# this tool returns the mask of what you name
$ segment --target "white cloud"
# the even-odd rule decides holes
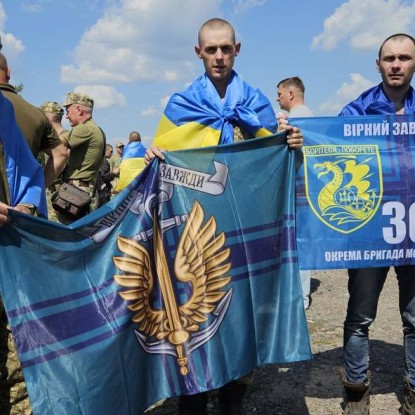
[[[79,66],[71,65],[63,65],[61,68],[61,82],[76,82],[76,80],[80,80],[84,83],[124,83],[129,81],[131,79],[124,73],[115,73],[108,68],[94,66],[93,62],[84,61],[79,64]]]
[[[147,117],[149,117],[160,116],[163,112],[166,106],[169,99],[170,99],[170,95],[160,98],[158,106],[154,105],[152,105],[145,109],[140,112],[140,116]]]
[[[376,84],[360,74],[356,73],[350,73],[351,82],[344,82],[336,92],[336,96],[328,101],[324,103],[319,106],[319,112],[323,115],[337,115],[340,111],[346,104],[355,99],[363,92]]]
[[[148,117],[161,116],[166,106],[169,99],[170,99],[170,95],[160,98],[158,106],[156,105],[152,105],[141,111],[139,115],[144,117]]]
[[[94,108],[107,108],[113,105],[124,106],[126,105],[125,97],[121,93],[117,92],[115,88],[111,86],[101,85],[78,85],[74,90],[75,92],[84,93],[90,96],[94,99]]]
[[[415,22],[415,2],[402,0],[348,0],[335,10],[333,14],[324,20],[324,32],[313,38],[312,45],[313,48],[320,48],[327,51],[333,50],[343,41],[348,42],[353,49],[367,49],[378,48],[384,39],[392,34],[400,32],[406,32],[411,33]]]
[[[0,30],[3,31],[5,26],[5,23],[7,19],[6,13],[4,9],[3,4],[4,3],[0,2]]]
[[[9,33],[1,33],[1,40],[4,48],[8,51],[7,53],[7,57],[9,58],[24,51],[26,49],[25,48],[21,40],[16,38],[15,36]]]
[[[5,32],[5,25],[7,18],[7,16],[3,6],[3,2],[0,2],[0,29],[1,41],[4,49],[8,51],[7,56],[9,58],[23,52],[25,48],[21,40],[17,39],[14,35]]]
[[[231,0],[234,5],[234,12],[237,13],[242,13],[252,8],[261,6],[265,4],[267,0]]]
[[[351,79],[351,83],[344,82],[335,94],[341,98],[349,101],[354,99],[364,91],[373,86],[374,82],[370,81],[360,74],[356,73],[351,73],[350,75]]]
[[[24,0],[21,4],[21,8],[26,11],[32,13],[38,13],[42,11],[42,7],[40,3],[25,1]]]
[[[145,109],[140,112],[140,116],[147,117],[151,117],[159,114],[161,112],[153,105]]]
[[[220,15],[220,5],[222,0],[172,0],[121,0],[116,7],[108,7],[101,18],[91,27],[84,32],[73,53],[74,61],[61,67],[61,81],[71,83],[95,83],[110,84],[149,81],[170,81],[185,80],[193,77],[194,63],[192,58],[193,47],[196,42],[198,28],[203,21],[213,15]]]

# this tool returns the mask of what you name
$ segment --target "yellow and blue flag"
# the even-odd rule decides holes
[[[166,161],[155,160],[128,187],[106,205],[68,227],[14,212],[10,223],[0,229],[0,288],[26,380],[34,415],[87,415],[140,414],[153,403],[163,398],[215,389],[250,372],[260,365],[311,359],[311,353],[300,284],[295,239],[294,194],[295,171],[294,154],[279,135],[234,144],[166,153]]]
[[[116,185],[114,189],[115,192],[119,192],[125,188],[138,174],[140,174],[145,167],[144,158],[146,151],[145,146],[140,142],[129,142],[123,151],[122,158],[119,168],[120,168],[119,177]]]
[[[183,92],[174,94],[169,100],[156,132],[153,144],[163,149],[174,150],[188,148],[196,148],[221,144],[233,143],[233,129],[236,124],[252,137],[264,137],[276,132],[277,128],[276,116],[269,101],[260,90],[252,87],[244,81],[233,71],[228,84],[223,102],[206,74],[198,78]]]
[[[22,203],[31,204],[35,206],[39,215],[47,218],[47,212],[46,197],[44,187],[44,174],[42,168],[32,154],[16,122],[13,106],[3,95],[0,90],[0,148],[2,164],[0,168],[1,175],[0,180],[3,180],[3,186],[6,194],[3,202],[12,206]]]

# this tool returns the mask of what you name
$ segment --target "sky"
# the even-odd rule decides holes
[[[380,44],[389,35],[400,32],[415,34],[415,1],[395,0],[298,0],[294,2],[282,2],[278,0],[69,0],[0,0],[0,33],[4,52],[11,70],[11,85],[23,84],[22,96],[37,107],[46,101],[63,102],[69,91],[84,92],[94,98],[95,103],[93,117],[106,133],[108,142],[114,144],[119,141],[127,143],[130,131],[140,131],[144,145],[150,145],[167,100],[173,93],[185,89],[195,78],[203,73],[203,64],[194,53],[198,29],[205,21],[213,17],[225,18],[234,26],[237,39],[242,45],[234,67],[240,76],[265,94],[278,112],[279,108],[276,98],[276,86],[279,81],[290,76],[298,76],[304,81],[306,103],[317,116],[337,115],[341,108],[365,90],[381,81],[375,63]],[[70,128],[66,119],[63,126]]]

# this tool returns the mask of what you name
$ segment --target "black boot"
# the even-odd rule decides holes
[[[179,402],[178,406],[179,410],[179,415],[207,415],[208,392],[203,392],[193,395],[185,395],[179,397]]]
[[[344,387],[345,395],[345,405],[343,415],[370,415],[370,372],[368,372],[368,376],[366,381],[358,384],[348,382],[346,374],[344,369],[341,369],[341,376]]]
[[[407,378],[405,376],[404,381],[404,402],[402,406],[402,415],[415,415],[415,389],[411,387],[411,386]]]
[[[220,408],[220,415],[242,415],[246,412],[243,411],[243,400],[246,393],[247,388],[247,384],[236,381],[233,381],[220,388],[218,392],[218,396]]]

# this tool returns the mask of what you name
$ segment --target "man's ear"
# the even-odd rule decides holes
[[[380,62],[379,59],[376,59],[376,68],[379,73],[380,71],[379,66]]]
[[[241,48],[241,44],[240,42],[236,44],[235,47],[235,55],[236,57],[239,53]]]
[[[195,52],[199,59],[203,58],[202,57],[201,54],[201,50],[199,46],[195,46],[194,48]]]

